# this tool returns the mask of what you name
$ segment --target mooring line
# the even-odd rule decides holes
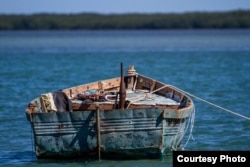
[[[218,108],[222,110],[226,111],[234,115],[236,115],[242,118],[244,118],[248,120],[250,120],[250,118],[248,117],[235,112],[228,109],[227,109],[215,104],[203,99],[192,94],[178,88],[171,85],[169,85],[169,86],[174,88],[186,94],[195,98],[208,104]]]

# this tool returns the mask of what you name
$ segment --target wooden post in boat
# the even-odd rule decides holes
[[[121,63],[121,79],[120,83],[119,98],[119,107],[120,109],[124,109],[126,97],[126,90],[124,81],[123,70],[123,63]]]
[[[96,126],[97,132],[97,142],[98,156],[98,160],[101,160],[101,140],[100,125],[100,110],[99,106],[100,105],[96,106],[96,124],[97,128]]]

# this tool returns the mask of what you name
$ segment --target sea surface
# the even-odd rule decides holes
[[[79,160],[37,160],[34,152],[32,131],[30,125],[25,116],[25,109],[29,101],[43,93],[120,75],[120,65],[122,61],[126,70],[129,65],[134,65],[137,72],[175,86],[191,94],[196,106],[195,119],[192,135],[184,150],[213,150],[217,151],[224,150],[250,150],[250,121],[238,115],[228,112],[228,110],[250,118],[250,30],[145,30],[117,31],[107,30],[91,31],[0,31],[0,136],[0,166],[39,166],[52,167],[62,166],[66,167],[83,166],[93,167],[100,166],[114,167],[119,166],[130,167],[173,166],[171,157],[165,160],[126,160],[122,161],[114,160],[89,161]],[[199,98],[207,100],[210,104],[197,99]],[[219,108],[211,105],[211,103],[223,107]]]

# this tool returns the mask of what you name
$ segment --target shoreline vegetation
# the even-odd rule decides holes
[[[68,14],[54,14],[46,13],[26,15],[8,14],[0,14],[0,30],[80,30],[119,29],[188,29],[250,29],[250,10],[236,10],[238,11],[218,12],[193,12],[180,14],[176,14],[172,13],[166,14],[159,13],[153,14],[138,14],[134,13],[128,14],[102,14],[90,13]]]

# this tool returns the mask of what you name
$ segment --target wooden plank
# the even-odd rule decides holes
[[[107,90],[111,89],[115,89],[119,88],[120,84],[120,78],[113,78],[111,79],[101,81],[95,82],[94,82],[87,84],[79,85],[74,87],[68,88],[63,90],[63,92],[65,92],[68,97],[77,96],[77,94],[81,93],[87,90],[98,89]]]
[[[46,112],[47,112],[47,110],[44,100],[43,101],[42,97],[40,97],[40,101],[42,106],[41,106],[43,111]]]
[[[96,103],[88,103],[90,104],[82,103],[74,103],[73,101],[72,105],[73,111],[85,111],[96,110]],[[98,107],[102,110],[113,110],[113,108],[114,104],[110,103],[111,104],[103,103],[99,105],[101,107]]]

